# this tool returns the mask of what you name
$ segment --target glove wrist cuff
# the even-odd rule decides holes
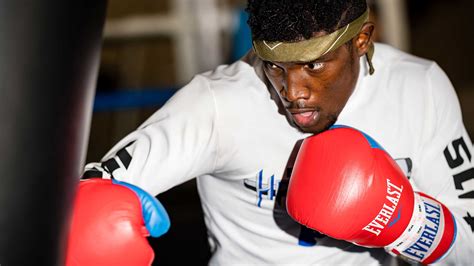
[[[393,242],[385,247],[385,250],[391,254],[411,262],[420,262],[426,264],[435,262],[445,256],[450,250],[454,242],[456,231],[456,227],[454,219],[448,209],[438,201],[422,193],[415,192],[413,214],[409,224],[403,233]]]

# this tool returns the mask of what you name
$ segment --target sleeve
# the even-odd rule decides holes
[[[437,65],[433,64],[430,68],[427,76],[428,90],[425,100],[429,99],[424,111],[425,119],[422,128],[422,135],[423,143],[417,156],[419,161],[413,172],[412,179],[415,189],[432,196],[447,206],[452,213],[456,221],[457,235],[451,251],[439,262],[443,265],[471,265],[474,254],[474,239],[473,235],[474,227],[474,167],[472,159],[473,151],[471,142],[463,123],[459,102],[453,87],[446,75]]]
[[[215,125],[216,112],[214,98],[207,79],[201,76],[196,76],[189,84],[180,90],[161,108],[156,112],[136,130],[117,143],[103,158],[100,163],[91,163],[86,165],[83,178],[93,177],[112,178],[139,186],[151,194],[156,195],[197,176],[213,172],[216,164],[217,156],[217,131]]]

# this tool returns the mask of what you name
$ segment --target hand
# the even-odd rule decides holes
[[[170,225],[169,217],[162,205],[151,195],[136,186],[121,181],[92,178],[80,182],[75,201],[67,248],[66,265],[70,266],[75,265],[151,265],[155,254],[147,241],[146,236],[158,237],[166,233]]]
[[[299,223],[334,238],[348,241],[366,247],[383,247],[392,254],[401,256],[409,260],[425,263],[432,263],[447,253],[455,239],[455,221],[448,209],[438,201],[424,194],[414,192],[408,180],[395,162],[381,146],[366,134],[349,127],[334,127],[322,133],[305,139],[298,154],[288,188],[287,207],[289,214]]]

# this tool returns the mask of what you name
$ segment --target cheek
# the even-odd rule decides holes
[[[285,102],[284,95],[283,97],[282,93],[285,93],[283,89],[282,83],[282,79],[277,77],[269,76],[271,75],[266,75],[266,77],[273,88],[270,88],[270,93],[272,94],[272,98],[275,100],[282,101],[280,102]]]
[[[281,86],[281,82],[280,78],[270,74],[265,70],[264,71],[265,75],[268,80],[273,87],[279,92]]]
[[[320,100],[323,100],[322,104],[325,104],[328,112],[333,113],[339,114],[347,102],[353,91],[355,86],[357,74],[355,72],[352,68],[350,64],[348,64],[342,67],[341,67],[340,71],[336,72],[340,74],[335,75],[326,83],[326,87],[322,96]]]
[[[282,82],[278,79],[274,77],[270,78],[268,78],[270,82],[270,83],[277,92],[280,93],[281,87],[282,89],[281,83]]]

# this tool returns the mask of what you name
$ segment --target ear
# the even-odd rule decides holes
[[[366,22],[362,27],[362,28],[358,34],[353,40],[355,41],[353,43],[358,55],[361,56],[367,53],[369,48],[373,41],[373,36],[375,25],[371,22]]]

